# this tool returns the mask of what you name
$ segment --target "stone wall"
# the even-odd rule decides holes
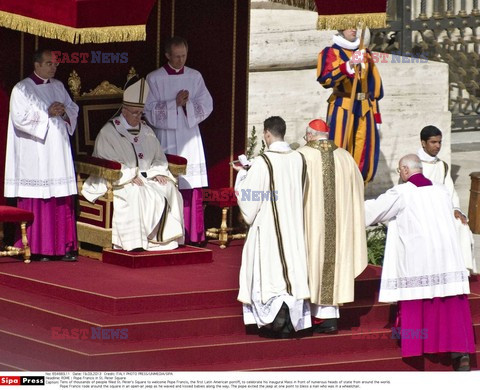
[[[315,24],[318,14],[309,11],[290,9],[263,9],[253,8],[251,12],[249,102],[248,124],[250,130],[254,125],[261,137],[263,126],[263,119],[273,115],[281,115],[287,121],[287,142],[302,144],[306,125],[313,118],[325,118],[328,98],[330,91],[323,88],[316,82],[316,65],[318,53],[323,47],[331,44],[331,37],[334,32],[316,31]],[[441,157],[450,163],[450,127],[451,115],[448,109],[448,65],[439,62],[413,63],[408,58],[390,57],[377,64],[383,80],[385,96],[380,102],[383,121],[381,131],[380,162],[375,180],[366,189],[368,197],[376,196],[397,182],[398,178],[396,171],[398,158],[408,153],[415,153],[420,146],[419,133],[423,126],[432,124],[440,128],[444,134]]]

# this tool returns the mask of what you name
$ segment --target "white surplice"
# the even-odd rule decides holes
[[[38,85],[30,78],[26,78],[15,85],[11,93],[6,156],[5,179],[5,197],[39,198],[46,199],[54,197],[63,197],[76,194],[77,188],[69,136],[73,134],[76,127],[78,107],[71,99],[63,85],[60,81],[52,79],[47,83]],[[67,121],[60,117],[48,117],[48,107],[55,102],[59,102],[63,104],[68,117]]]
[[[429,156],[421,147],[417,153],[422,162],[424,176],[431,180],[432,182],[445,185],[450,194],[454,210],[461,211],[459,198],[454,186],[450,171],[445,163],[437,157]],[[459,219],[455,218],[455,224],[462,254],[466,266],[473,274],[478,274],[480,271],[479,259],[476,260],[474,254],[474,240],[473,235],[468,225],[464,225]]]
[[[142,248],[146,250],[163,250],[176,248],[179,244],[183,244],[183,200],[175,184],[175,180],[168,169],[168,163],[159,142],[151,128],[143,122],[140,126],[140,131],[136,136],[127,131],[129,127],[124,117],[120,115],[107,123],[100,132],[95,143],[93,156],[115,161],[121,163],[122,176],[118,181],[113,183],[114,189],[114,209],[112,225],[112,242],[114,246],[127,250]],[[106,180],[95,176],[90,176],[83,185],[82,192],[86,199],[93,202],[107,191]],[[163,185],[153,179],[158,175],[169,177],[167,184]],[[143,186],[133,184],[132,180],[137,177],[143,181]]]
[[[273,169],[274,188],[271,187],[271,173],[266,162],[261,156],[254,159],[249,170],[238,172],[236,186],[238,204],[245,220],[250,226],[247,238],[243,250],[239,281],[240,285],[238,300],[244,304],[244,324],[256,323],[259,327],[272,323],[284,301],[289,308],[292,323],[296,331],[312,326],[308,301],[310,295],[308,285],[306,251],[303,220],[303,182],[304,166],[302,156],[297,152],[292,151],[284,141],[270,144],[269,151],[265,152]]]
[[[366,200],[365,205],[366,226],[389,221],[381,280],[379,302],[394,302],[406,300],[427,299],[465,294],[469,293],[468,273],[462,258],[456,235],[450,195],[445,186],[437,184],[429,186],[418,187],[411,183],[397,185],[374,200]]]
[[[213,109],[213,101],[201,75],[198,71],[187,67],[183,67],[183,74],[169,75],[163,67],[148,74],[147,79],[150,90],[145,107],[145,112],[149,123],[153,126],[165,153],[175,154],[187,158],[187,173],[179,178],[179,189],[188,189],[204,187],[208,185],[205,155],[200,130],[198,125],[209,116]],[[185,108],[176,106],[176,96],[180,90],[189,90],[189,98]]]

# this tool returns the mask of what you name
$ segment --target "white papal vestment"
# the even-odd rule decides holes
[[[183,242],[183,203],[182,198],[175,184],[175,180],[168,170],[168,163],[160,145],[152,129],[143,122],[140,126],[140,131],[136,136],[127,131],[129,127],[124,117],[120,115],[107,123],[100,132],[95,143],[94,156],[122,163],[122,176],[118,181],[113,183],[114,189],[114,211],[112,225],[112,242],[114,246],[127,250],[142,248],[146,250],[156,250],[173,249]],[[107,191],[106,180],[91,175],[84,184],[82,192],[86,199],[93,202]],[[169,177],[168,184],[162,185],[153,179],[158,175]],[[142,187],[131,182],[136,176],[144,182]]]

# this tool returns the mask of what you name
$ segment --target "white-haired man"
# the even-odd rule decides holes
[[[396,333],[401,337],[402,357],[420,356],[424,353],[434,353],[451,352],[455,370],[469,370],[469,353],[474,353],[475,349],[472,321],[467,295],[469,291],[468,272],[462,259],[455,230],[450,194],[444,185],[434,184],[422,174],[422,163],[414,153],[403,157],[399,162],[398,171],[404,183],[397,185],[376,199],[365,201],[366,226],[389,220],[379,299],[380,302],[398,302],[398,311]]]
[[[169,171],[167,159],[153,130],[141,119],[148,90],[148,86],[143,78],[137,81],[132,79],[131,84],[125,88],[121,113],[105,124],[96,138],[93,156],[122,163],[122,176],[114,185],[114,210],[112,224],[112,241],[114,248],[128,250],[140,249],[147,250],[165,250],[177,248],[184,241],[183,218],[183,203],[174,178]],[[82,192],[86,199],[93,202],[107,191],[106,180],[91,175],[84,184]]]

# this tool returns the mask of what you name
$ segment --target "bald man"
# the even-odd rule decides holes
[[[401,340],[402,356],[406,357],[445,352],[451,352],[454,370],[465,371],[470,370],[469,354],[475,351],[471,314],[467,295],[469,291],[468,273],[462,258],[456,233],[451,198],[447,188],[441,184],[434,184],[422,174],[422,162],[417,155],[411,154],[400,159],[397,170],[404,183],[397,185],[376,199],[365,201],[366,226],[389,221],[379,299],[380,302],[398,302],[397,326],[392,329],[395,336]]]

